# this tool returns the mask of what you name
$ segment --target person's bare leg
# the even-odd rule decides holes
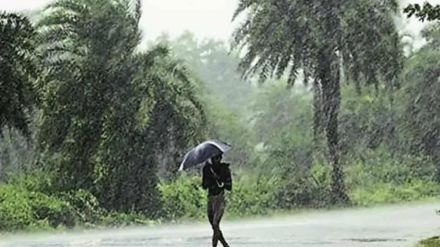
[[[220,229],[220,223],[224,213],[225,205],[224,199],[223,197],[219,197],[215,202],[214,207],[214,213],[213,226],[215,229],[215,234],[217,235],[217,239],[221,242],[224,247],[229,247],[229,246],[224,237]]]
[[[213,230],[212,242],[212,246],[215,247],[217,247],[218,243],[218,235],[216,231],[216,229],[214,225],[214,217],[215,213],[214,206],[214,198],[209,197],[208,200],[208,204],[207,209],[208,219]]]

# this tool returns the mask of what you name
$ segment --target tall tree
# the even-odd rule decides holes
[[[62,151],[64,159],[60,169],[69,174],[64,182],[65,188],[90,188],[94,180],[93,176],[94,168],[91,159],[98,148],[101,135],[105,112],[115,101],[119,88],[128,85],[126,65],[141,37],[138,28],[138,20],[140,16],[140,6],[136,6],[135,11],[130,8],[132,1],[76,0],[60,0],[48,6],[42,19],[38,24],[39,40],[39,49],[47,74],[44,84],[40,86],[40,91],[43,96],[43,119],[40,134],[40,141],[43,146],[55,151]]]
[[[60,0],[48,6],[44,18],[39,22],[40,52],[47,69],[45,81],[39,86],[43,97],[43,120],[40,133],[40,144],[51,151],[61,153],[61,159],[59,168],[61,186],[66,189],[88,189],[95,193],[106,208],[127,211],[141,211],[152,214],[158,206],[157,181],[157,154],[162,152],[168,155],[170,150],[176,153],[198,136],[204,117],[203,107],[198,101],[197,94],[189,75],[179,61],[173,58],[165,47],[159,47],[144,53],[134,52],[140,40],[139,21],[141,13],[141,1],[127,0],[108,1],[104,0]]]
[[[409,58],[404,75],[404,93],[401,100],[405,110],[404,125],[404,129],[412,148],[417,154],[423,153],[433,160],[437,170],[434,178],[440,183],[440,154],[438,151],[440,147],[440,101],[438,98],[440,91],[440,63],[439,59],[440,55],[440,24],[436,24],[424,30],[423,35],[428,43]]]
[[[0,134],[4,126],[12,127],[21,131],[24,135],[29,136],[28,122],[34,100],[34,96],[33,84],[36,79],[37,71],[34,54],[35,47],[34,42],[35,34],[34,29],[28,19],[16,14],[0,13]]]
[[[240,65],[246,76],[251,74],[258,73],[262,81],[271,76],[281,77],[289,69],[288,84],[292,86],[297,77],[298,72],[301,68],[307,83],[311,78],[320,90],[321,106],[324,122],[330,163],[332,167],[332,186],[334,201],[339,202],[348,200],[345,190],[343,172],[339,159],[338,115],[340,106],[340,72],[345,71],[360,89],[360,81],[378,86],[379,79],[383,78],[389,82],[393,82],[401,67],[399,37],[394,24],[392,15],[398,11],[398,5],[396,1],[363,0],[347,1],[291,0],[272,0],[268,1],[248,0],[241,0],[235,14],[234,18],[243,12],[247,12],[246,18],[234,35],[236,46],[246,47],[246,53]]]

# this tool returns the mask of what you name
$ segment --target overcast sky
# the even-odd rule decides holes
[[[143,13],[141,21],[141,26],[143,30],[145,39],[150,40],[154,39],[161,34],[166,32],[173,36],[177,36],[186,30],[191,31],[201,38],[214,38],[228,40],[234,28],[233,23],[231,23],[232,14],[236,7],[238,0],[142,0],[143,4]],[[0,0],[0,10],[14,11],[27,10],[36,10],[42,8],[53,0]]]
[[[152,40],[164,32],[168,33],[172,36],[177,36],[186,30],[193,32],[198,38],[213,38],[226,40],[229,39],[236,23],[231,23],[231,17],[239,0],[143,0],[143,15],[141,21],[141,26],[143,30],[145,40]],[[39,10],[52,0],[0,0],[0,10],[16,11],[25,10]],[[407,33],[417,34],[424,25],[418,21],[414,19],[407,22],[404,28]],[[405,4],[409,2],[422,2],[425,0],[402,0]],[[440,0],[430,0],[431,3],[440,3]]]

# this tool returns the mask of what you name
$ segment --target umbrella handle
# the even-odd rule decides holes
[[[219,179],[221,178],[216,174],[218,173],[214,172],[215,171],[211,168],[210,167],[211,173],[212,173],[216,180],[217,181]]]
[[[224,183],[222,182],[220,182],[217,180],[221,178],[216,174],[212,168],[210,168],[210,169],[212,173],[215,178],[217,185],[219,188],[223,188],[224,187]]]

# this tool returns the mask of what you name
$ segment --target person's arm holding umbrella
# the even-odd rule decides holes
[[[222,178],[213,170],[212,164],[208,163],[207,162],[202,171],[202,188],[204,189],[208,189],[213,190],[224,187],[224,183]]]

